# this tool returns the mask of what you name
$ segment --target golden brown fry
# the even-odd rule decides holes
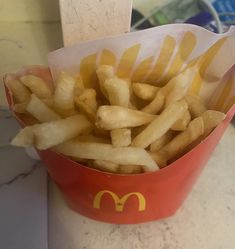
[[[181,118],[175,122],[171,128],[172,130],[179,131],[183,131],[187,129],[187,127],[191,120],[191,116],[189,111],[187,110],[186,110],[182,118]]]
[[[95,136],[91,134],[83,134],[85,135],[81,135],[75,138],[74,141],[83,142],[88,142],[103,143],[110,144],[111,142],[111,140],[109,138],[105,137],[101,137]]]
[[[123,174],[137,174],[142,172],[142,167],[139,165],[120,165],[118,171],[118,173]]]
[[[56,83],[56,85],[54,97],[54,106],[57,112],[62,115],[64,116],[68,116],[72,114],[74,111],[74,93],[75,83],[75,79],[65,72],[61,72]]]
[[[20,81],[16,80],[10,80],[12,81],[8,81],[6,85],[12,93],[15,101],[17,103],[27,103],[29,101],[30,97],[30,92]]]
[[[96,92],[94,89],[88,88],[90,89],[84,89],[82,93],[78,96],[76,96],[74,100],[75,102],[75,103],[82,113],[84,113],[90,120],[94,121],[95,119],[97,108],[98,105],[96,99]]]
[[[56,112],[51,109],[41,100],[34,94],[31,94],[31,98],[26,107],[26,111],[29,113],[39,121],[42,122],[49,122],[55,120],[61,119],[61,118]]]
[[[124,129],[117,129],[113,130],[110,132],[111,136],[112,144],[114,147],[122,147],[129,146],[131,143],[131,130],[126,128],[122,128]]]
[[[195,70],[192,68],[190,68],[176,76],[169,81],[162,89],[162,91],[165,96],[165,106],[168,106],[169,104],[182,99],[186,94],[190,85],[191,82],[194,74],[195,74]]]
[[[114,70],[112,66],[108,65],[100,65],[97,69],[96,71],[98,79],[99,79],[99,83],[100,89],[103,95],[108,99],[108,95],[105,89],[104,84],[105,80],[109,79],[110,78],[114,77]]]
[[[103,129],[108,130],[112,130],[122,128],[126,128],[140,126],[144,124],[146,124],[152,121],[156,116],[139,111],[134,110],[123,107],[117,106],[100,106],[97,112],[96,126]]]
[[[155,98],[156,94],[159,89],[158,87],[150,85],[151,84],[139,83],[133,83],[132,85],[133,91],[137,97],[138,97],[144,100],[151,101]]]
[[[126,81],[121,79],[117,77],[111,77],[113,78],[106,79],[103,84],[105,90],[107,94],[109,101],[111,105],[115,105],[119,106],[128,107],[129,105],[130,98],[130,94],[129,87]]]
[[[70,156],[81,158],[99,160],[103,160],[112,162],[116,164],[129,165],[127,164],[136,165],[141,165],[145,171],[153,171],[158,170],[158,167],[151,157],[144,149],[131,147],[121,147],[115,148],[110,144],[93,143],[83,142],[77,142],[72,140],[54,147],[55,150],[65,155]]]
[[[132,146],[143,148],[145,148],[165,134],[172,126],[177,120],[181,118],[188,107],[185,101],[183,100],[176,102],[171,104],[159,115],[138,135],[134,138],[132,142]]]
[[[208,110],[201,115],[201,116],[204,122],[205,130],[203,135],[206,136],[217,126],[225,119],[226,115],[224,113],[217,111],[212,110]]]
[[[156,95],[152,101],[152,102],[148,104],[148,105],[141,109],[141,111],[151,114],[158,114],[158,112],[160,112],[164,104],[165,97],[164,96],[161,91],[160,89],[156,94]]]
[[[40,98],[51,98],[53,94],[52,91],[47,83],[42,79],[36,76],[32,75],[27,75],[20,77],[20,81],[32,91],[32,93],[33,93]]]
[[[173,137],[173,132],[174,131],[170,130],[168,131],[161,137],[153,142],[150,146],[150,151],[152,152],[156,151],[155,152],[159,150],[170,141]]]
[[[191,113],[192,118],[194,118],[198,117],[203,114],[206,110],[206,108],[203,102],[198,95],[192,94],[187,94],[184,98],[188,105],[190,113]]]
[[[119,165],[115,163],[109,161],[101,160],[94,160],[93,163],[93,167],[102,171],[117,173],[119,168]]]
[[[14,112],[22,114],[27,113],[26,108],[28,104],[29,103],[20,103],[18,104],[14,104],[13,109]]]
[[[193,142],[197,140],[204,132],[204,123],[202,117],[199,117],[190,122],[190,123],[187,129],[175,137],[167,144],[160,150],[158,152],[151,154],[153,159],[157,162],[160,167],[164,167],[166,163],[167,162],[172,159],[182,155],[187,147],[189,145]]]

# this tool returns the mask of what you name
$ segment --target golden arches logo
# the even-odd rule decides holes
[[[138,211],[144,211],[146,207],[146,202],[144,197],[141,193],[137,192],[133,192],[123,195],[125,196],[119,197],[118,195],[111,191],[107,190],[102,190],[97,193],[93,201],[93,207],[97,209],[99,209],[100,208],[101,200],[104,194],[109,194],[112,198],[114,202],[115,206],[115,210],[118,212],[122,212],[125,204],[128,199],[132,196],[136,196],[138,200],[139,204]]]

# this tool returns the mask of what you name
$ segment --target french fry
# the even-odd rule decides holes
[[[25,139],[25,141],[33,140],[33,144],[39,149],[43,150],[64,142],[77,136],[80,134],[90,131],[92,127],[91,123],[82,115],[76,115],[63,119],[62,119],[45,123],[33,125],[34,126],[27,127],[22,130],[21,135],[29,135]],[[16,142],[19,134],[13,139],[12,144]],[[33,139],[31,138],[33,133]]]
[[[109,101],[111,105],[115,105],[119,106],[128,107],[129,105],[130,98],[130,94],[129,87],[126,81],[121,79],[117,77],[113,77],[113,78],[106,79],[103,84],[105,90],[107,94]]]
[[[122,128],[124,129],[117,129],[113,130],[110,132],[111,136],[112,144],[114,147],[125,147],[130,145],[131,143],[131,130],[126,128]]]
[[[191,121],[187,129],[175,137],[173,139],[154,155],[155,154],[151,154],[153,159],[156,160],[157,164],[161,167],[164,167],[168,161],[172,159],[182,155],[182,154],[185,150],[190,144],[198,139],[204,132],[204,124],[202,116],[197,118]]]
[[[195,74],[195,70],[192,68],[190,68],[185,71],[181,73],[173,78],[161,89],[163,93],[165,96],[165,106],[168,106],[169,104],[182,99],[186,94],[190,85],[191,82],[194,74]]]
[[[30,91],[18,80],[12,80],[7,82],[7,86],[10,90],[12,93],[16,103],[27,103],[29,101],[30,97]]]
[[[106,80],[110,78],[114,77],[114,70],[112,66],[108,65],[101,65],[97,68],[96,73],[99,80],[99,83],[100,89],[103,95],[108,99],[108,95],[105,89],[104,84],[105,80]]]
[[[56,111],[60,114],[64,116],[68,116],[72,114],[74,111],[74,93],[75,83],[75,79],[65,72],[61,72],[56,83],[56,85],[54,97],[54,106]]]
[[[171,130],[170,130],[167,132],[161,137],[153,142],[150,146],[150,150],[151,152],[160,150],[164,145],[165,145],[172,139],[173,135],[173,131]]]
[[[74,96],[78,96],[83,92],[85,87],[84,86],[83,80],[82,79],[80,75],[78,75],[75,79],[74,94]]]
[[[33,126],[27,126],[23,129],[12,139],[11,144],[12,145],[21,147],[25,147],[32,146],[34,143],[34,137],[33,130]],[[38,124],[34,125],[34,126],[35,127]]]
[[[206,110],[201,116],[204,122],[205,130],[203,136],[207,136],[211,131],[225,119],[226,115],[223,113],[218,111],[210,110]]]
[[[36,118],[38,121],[43,122],[49,122],[55,120],[61,119],[61,118],[56,112],[51,109],[42,101],[34,94],[31,94],[31,98],[29,102],[26,107],[26,111]]]
[[[182,118],[181,118],[175,122],[171,128],[172,130],[179,131],[183,131],[187,129],[187,127],[191,120],[191,116],[189,111],[187,110],[186,110]]]
[[[151,114],[157,114],[160,110],[161,112],[162,106],[163,108],[165,98],[160,89],[156,94],[156,95],[152,101],[148,105],[141,109],[141,111]]]
[[[47,83],[42,79],[36,76],[32,75],[27,75],[20,77],[20,81],[31,90],[32,94],[33,93],[40,98],[51,98],[53,94],[52,91]]]
[[[98,109],[97,113],[96,126],[105,130],[112,130],[122,128],[126,128],[140,126],[144,124],[146,124],[152,121],[156,116],[139,111],[134,110],[123,107],[117,106],[100,106]]]
[[[151,101],[155,98],[156,94],[159,89],[158,87],[150,85],[151,84],[137,83],[133,83],[132,86],[134,94],[138,97],[144,100]]]
[[[96,143],[78,142],[72,140],[54,147],[55,150],[65,155],[70,156],[88,159],[99,160],[103,160],[112,162],[116,164],[129,165],[127,164],[136,165],[141,165],[145,171],[153,171],[158,170],[158,167],[151,157],[144,149],[131,147],[121,147],[115,148],[111,145],[107,144]]]
[[[105,137],[101,137],[95,136],[91,134],[83,134],[85,135],[81,135],[75,138],[74,137],[74,141],[83,142],[88,142],[103,143],[110,144],[111,142],[111,140]]]
[[[74,100],[76,105],[82,113],[84,113],[90,120],[94,121],[95,119],[97,108],[96,93],[97,92],[93,89],[89,88],[90,89],[84,89],[82,93],[78,96],[76,96]]]
[[[206,110],[206,108],[204,104],[198,95],[192,94],[187,94],[184,98],[188,105],[189,110],[193,119],[194,118],[201,116]]]
[[[117,173],[119,168],[119,165],[115,163],[109,161],[101,160],[94,160],[92,166],[97,169],[104,171],[113,173]]]
[[[14,104],[13,109],[13,111],[18,113],[23,114],[27,113],[26,108],[28,104],[27,101],[26,103],[22,103]]]
[[[123,174],[138,174],[142,172],[142,167],[139,165],[120,165],[118,171],[118,173]]]
[[[183,116],[188,107],[185,101],[183,100],[176,102],[171,104],[158,116],[138,135],[134,138],[132,142],[132,146],[136,147],[145,148],[165,134],[172,126],[175,122]]]

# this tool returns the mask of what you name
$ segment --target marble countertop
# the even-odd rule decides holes
[[[103,249],[107,248],[118,249],[195,249],[235,249],[235,243],[235,167],[235,156],[233,152],[235,133],[235,121],[228,128],[189,197],[184,204],[174,216],[163,220],[150,222],[145,224],[129,225],[116,225],[103,223],[91,220],[76,213],[67,207],[59,190],[50,180],[49,185],[49,196],[47,200],[47,183],[45,170],[40,162],[29,158],[23,149],[8,146],[0,148],[0,213],[0,234],[1,248],[8,249],[22,248],[27,249]],[[1,145],[7,145],[10,138],[15,134],[19,127],[7,111],[2,111],[0,125]]]

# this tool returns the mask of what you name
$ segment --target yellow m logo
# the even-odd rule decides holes
[[[111,191],[107,190],[103,190],[99,192],[98,192],[95,197],[93,203],[93,207],[97,209],[101,208],[100,207],[101,200],[103,196],[105,193],[110,195],[114,201],[115,205],[115,209],[118,213],[119,212],[123,211],[124,205],[128,198],[133,195],[137,197],[139,202],[139,206],[138,211],[144,211],[146,207],[146,204],[144,196],[141,193],[137,192],[132,192],[125,195],[120,198],[114,193]]]

